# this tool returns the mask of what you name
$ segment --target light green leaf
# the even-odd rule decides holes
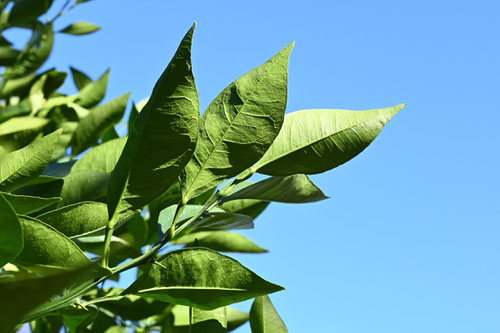
[[[105,275],[105,273],[94,264],[89,264],[82,267],[76,268],[72,270],[58,272],[54,274],[43,276],[37,274],[33,274],[26,278],[8,278],[0,279],[0,307],[2,310],[0,313],[0,326],[5,332],[9,332],[16,324],[20,323],[25,315],[30,311],[39,305],[47,301],[53,296],[61,292],[65,289],[76,283],[86,281]]]
[[[210,310],[259,296],[283,290],[280,286],[271,283],[263,279],[242,265],[234,259],[205,248],[187,248],[171,252],[158,259],[158,264],[151,264],[145,271],[129,288],[125,290],[123,294],[136,294],[162,301],[194,307],[204,310]]]
[[[75,204],[70,205],[38,215],[36,218],[41,221],[44,222],[69,237],[78,237],[90,234],[104,229],[108,221],[107,204],[96,202],[80,202]]]
[[[0,164],[0,191],[13,191],[19,188],[42,173],[42,172],[50,162],[53,151],[59,136],[62,130],[58,130],[50,134],[35,141],[26,147],[9,154],[4,158]]]
[[[53,0],[20,0],[15,3],[9,15],[8,20],[10,24],[18,24],[22,23],[35,21],[38,17],[44,13],[52,6]]]
[[[73,136],[72,146],[73,148],[72,155],[75,156],[79,154],[97,142],[102,133],[119,122],[123,116],[130,94],[130,92],[105,104],[98,106],[91,110],[87,117],[81,120]]]
[[[0,122],[3,122],[9,119],[14,117],[18,117],[27,115],[31,112],[31,108],[28,102],[24,101],[20,103],[15,105],[9,105],[5,107],[0,110]],[[6,81],[9,82],[11,81]]]
[[[0,144],[10,151],[16,150],[21,148],[28,144],[39,135],[45,126],[50,123],[50,119],[39,118],[27,116],[23,116],[19,117],[14,117],[0,124]]]
[[[183,199],[184,203],[213,187],[234,176],[249,167],[260,159],[274,140],[282,125],[286,105],[287,93],[287,76],[288,60],[293,44],[291,44],[264,64],[244,75],[224,89],[210,105],[200,120],[200,136],[193,157],[186,167],[181,184]]]
[[[362,111],[336,110],[323,109],[298,111],[287,115],[282,128],[278,136],[264,156],[252,167],[253,171],[276,176],[285,176],[293,174],[317,174],[334,168],[350,160],[364,150],[378,135],[386,124],[405,105],[399,105],[391,108]]]
[[[222,203],[219,207],[224,210],[228,212],[236,213],[251,216],[254,220],[266,209],[270,202],[248,199],[242,199],[240,200],[234,200]]]
[[[176,234],[177,238],[178,237],[188,231],[196,230],[199,231],[227,230],[242,229],[252,229],[254,226],[252,218],[249,216],[239,214],[223,212],[210,212],[207,216],[192,222],[188,225],[182,225]]]
[[[250,322],[252,333],[287,333],[288,331],[283,321],[272,304],[268,296],[266,295],[255,298],[255,299],[250,312]]]
[[[271,201],[289,203],[308,203],[323,200],[328,198],[323,193],[306,175],[296,175],[281,177],[274,176],[249,186],[225,198],[224,201],[228,201],[242,199],[255,199],[265,201]]]
[[[240,234],[226,231],[214,231],[212,232],[201,232],[191,233],[180,237],[171,242],[173,244],[178,245],[185,244],[189,246],[196,244],[202,247],[206,247],[216,251],[226,252],[249,253],[264,253],[269,251],[262,248],[247,238]]]
[[[85,108],[89,108],[93,107],[103,100],[106,93],[110,70],[108,69],[99,79],[86,85],[80,90],[76,103],[77,104]]]
[[[75,85],[79,91],[83,89],[84,87],[93,82],[86,74],[76,68],[70,67],[70,69],[73,79]]]
[[[167,233],[172,224],[177,207],[176,203],[162,210],[159,215],[158,222],[161,228],[162,233]],[[204,207],[203,205],[186,205],[180,213],[178,219],[180,225],[184,221],[185,221],[199,213]],[[223,210],[216,208],[210,211],[214,212],[224,212]]]
[[[0,46],[0,66],[9,66],[14,65],[20,53],[20,51],[13,48],[9,46]]]
[[[21,251],[23,247],[23,231],[19,220],[17,217],[16,213],[3,194],[0,194],[0,267],[4,266],[7,263],[15,258]]]
[[[225,309],[225,320],[221,315],[220,319],[227,323],[227,333],[246,323],[249,318],[249,314],[230,307],[223,307],[211,311],[207,311],[194,308],[192,310],[193,324],[198,322],[202,323],[201,319],[206,316],[203,315],[218,314],[222,315],[222,309]],[[171,311],[173,315],[173,333],[188,333],[190,324],[189,315],[189,307],[180,305],[175,305]],[[206,328],[201,325],[196,329],[204,329],[204,332],[213,332],[208,328]],[[195,326],[192,327],[194,333]],[[210,317],[206,318],[210,320]],[[225,328],[223,332],[226,332]],[[226,325],[222,326],[226,327]]]
[[[7,97],[13,95],[20,96],[24,96],[28,92],[31,85],[37,76],[35,73],[17,78],[12,78],[5,82],[5,84],[1,90],[1,97],[5,99]]]
[[[191,66],[191,45],[194,29],[194,25],[185,36],[172,60],[156,84],[151,97],[136,119],[134,129],[130,134],[126,145],[118,163],[110,178],[108,189],[108,209],[111,219],[125,211],[140,209],[167,190],[176,180],[179,174],[191,157],[195,147],[198,131],[199,101]]]
[[[83,35],[90,34],[97,31],[101,29],[102,28],[94,24],[86,22],[78,22],[69,25],[59,32],[74,35]]]
[[[25,267],[32,271],[43,273],[67,269],[89,264],[90,260],[85,255],[76,244],[63,234],[50,226],[36,219],[25,216],[19,218],[23,230],[24,246],[21,252],[15,259],[14,264]]]
[[[10,204],[13,208],[17,214],[31,214],[55,205],[56,205],[62,201],[62,199],[58,197],[46,198],[34,196],[21,195],[6,193],[1,193]]]

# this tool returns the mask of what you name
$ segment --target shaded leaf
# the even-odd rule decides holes
[[[0,268],[15,258],[21,251],[23,247],[23,231],[19,220],[16,213],[3,194],[0,194]]]
[[[238,261],[209,249],[201,248],[187,248],[170,252],[159,259],[157,264],[149,265],[144,272],[129,288],[125,290],[123,294],[137,294],[163,301],[194,307],[205,310],[210,310],[258,296],[282,290],[284,288],[266,281],[242,265]]]
[[[38,136],[39,136],[42,130],[50,121],[48,119],[25,116],[12,118],[0,124],[0,144],[10,151],[19,149],[25,146],[34,140]]]
[[[107,70],[99,79],[84,86],[79,92],[76,103],[82,107],[89,108],[93,107],[103,100],[106,93],[110,70]]]
[[[86,22],[78,22],[69,25],[64,28],[60,32],[73,35],[83,35],[90,34],[97,31],[101,29],[102,28],[94,24]]]
[[[238,174],[260,159],[274,140],[281,127],[286,106],[287,92],[287,76],[288,60],[293,44],[284,49],[264,64],[244,75],[224,89],[210,105],[200,120],[200,131],[198,143],[193,157],[186,167],[181,184],[183,199],[184,203],[213,187]]]
[[[193,247],[196,241],[197,246],[209,248],[216,251],[227,252],[250,253],[264,253],[269,251],[262,248],[247,238],[240,234],[226,231],[214,231],[212,232],[200,232],[192,233],[179,237],[172,241],[172,244],[178,245],[185,244]]]
[[[362,111],[336,110],[304,110],[291,113],[286,116],[283,127],[278,136],[264,156],[251,168],[261,173],[278,176],[284,176],[294,174],[317,174],[334,168],[350,160],[364,150],[377,136],[386,124],[405,105],[399,105],[391,108]]]
[[[141,250],[135,247],[131,244],[125,240],[114,235],[111,239],[109,264],[112,266],[115,266],[127,259],[132,258],[138,257],[142,254]],[[103,255],[104,240],[104,236],[87,236],[81,237],[75,240],[81,249],[85,251],[93,253],[99,255]]]
[[[188,333],[190,321],[189,320],[189,307],[180,305],[175,305],[171,311],[173,315],[173,328],[175,333]],[[247,322],[249,318],[249,314],[245,312],[237,310],[233,308],[229,307],[225,307],[227,327],[227,333],[233,330]],[[193,318],[195,317],[195,313],[198,318],[202,316],[199,316],[202,312],[206,312],[210,313],[211,311],[206,311],[194,308],[193,309]],[[212,332],[208,328],[205,332]],[[221,311],[220,308],[212,311]]]
[[[20,51],[13,48],[9,46],[0,46],[0,66],[9,66],[14,65],[20,53]]]
[[[250,216],[255,220],[267,207],[269,204],[269,202],[257,200],[247,199],[240,199],[238,200],[232,200],[227,202],[223,202],[219,207],[224,210],[228,212],[236,213]]]
[[[46,198],[34,196],[20,195],[7,193],[3,192],[5,193],[1,193],[13,208],[17,214],[31,214],[56,205],[62,201],[62,199],[58,197]]]
[[[171,226],[173,222],[174,216],[178,205],[172,205],[160,211],[158,222],[161,228],[162,233],[167,233]],[[199,213],[204,207],[203,205],[186,205],[183,209],[179,215],[178,220],[181,225],[184,220],[185,221]],[[220,209],[216,208],[211,212],[224,212]]]
[[[181,230],[180,228],[176,234],[177,238],[178,237],[188,231],[196,230],[201,231],[225,230],[244,229],[252,229],[254,226],[253,221],[251,217],[245,215],[232,213],[222,212],[210,212],[207,216],[192,222],[188,225],[182,225]]]
[[[272,304],[268,296],[266,295],[255,298],[255,299],[250,312],[250,325],[253,333],[284,333],[288,332],[288,331],[283,321]]]
[[[73,79],[75,85],[79,91],[83,89],[84,87],[93,82],[86,74],[79,70],[73,67],[70,67],[70,69]]]
[[[53,0],[21,0],[16,2],[10,12],[8,20],[10,24],[18,24],[22,23],[35,21],[38,17],[44,13],[51,7]]]

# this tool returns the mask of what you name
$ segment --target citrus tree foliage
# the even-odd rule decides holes
[[[328,198],[307,176],[330,170],[348,161],[364,150],[376,137],[385,125],[403,106],[361,111],[329,109],[303,110],[286,114],[288,60],[294,44],[289,45],[258,67],[229,84],[202,113],[192,69],[191,52],[195,25],[185,35],[171,61],[159,78],[145,103],[130,103],[128,92],[103,104],[110,71],[94,80],[78,69],[69,68],[77,93],[69,96],[58,91],[69,74],[58,69],[38,71],[50,56],[56,33],[79,35],[96,32],[100,28],[92,23],[78,22],[58,28],[56,19],[87,1],[66,2],[52,19],[46,19],[53,3],[48,0],[1,1],[0,30],[29,29],[33,35],[22,50],[16,49],[3,35],[0,39],[0,65],[5,67],[0,86],[0,307],[0,328],[8,333],[28,322],[35,332],[59,332],[63,326],[70,332],[113,332],[132,327],[137,332],[228,332],[249,321],[252,332],[287,332],[286,327],[267,295],[285,289],[279,285],[269,282],[224,253],[262,253],[268,251],[236,231],[254,227],[254,221],[271,202],[306,203]],[[101,283],[107,279],[119,280],[120,273],[138,267],[136,281],[126,288],[103,288]],[[232,308],[230,304],[255,298],[249,314]],[[127,134],[120,136],[114,127],[120,123],[128,125]],[[249,180],[256,173],[270,176],[259,182]]]

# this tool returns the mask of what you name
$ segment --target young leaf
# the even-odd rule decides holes
[[[102,28],[94,24],[86,22],[78,22],[69,25],[59,32],[74,35],[83,35],[90,34],[97,31],[101,29]]]
[[[53,0],[20,0],[15,3],[10,12],[8,19],[9,23],[15,25],[23,23],[28,22],[36,21],[37,18],[44,13],[51,7]]]
[[[56,205],[62,201],[62,199],[58,197],[47,198],[32,196],[13,194],[5,192],[1,193],[13,208],[17,214],[31,214],[50,207]]]
[[[262,158],[251,168],[255,171],[269,175],[284,176],[295,174],[317,174],[334,168],[350,160],[364,150],[378,135],[386,124],[405,105],[399,105],[391,108],[362,111],[336,110],[323,109],[319,110],[305,110],[291,113],[286,116],[282,129],[274,142]]]
[[[194,25],[185,36],[172,60],[156,84],[151,97],[136,119],[134,129],[130,134],[122,154],[110,178],[108,189],[108,209],[110,218],[127,210],[135,210],[141,208],[163,193],[177,178],[179,174],[191,157],[195,147],[198,133],[199,101],[191,66],[191,45],[194,29]]]
[[[274,176],[249,186],[225,198],[224,201],[228,201],[242,199],[254,199],[266,201],[271,201],[289,203],[308,203],[323,200],[327,198],[323,193],[306,175],[299,174],[297,175],[282,177]]]
[[[222,203],[219,207],[225,211],[235,213],[251,216],[254,220],[266,209],[270,202],[248,199],[241,199],[239,200],[233,200]]]
[[[93,107],[103,100],[106,93],[110,70],[108,69],[99,79],[84,86],[79,92],[76,103],[77,104],[85,108],[89,108]]]
[[[51,226],[68,237],[80,237],[104,229],[108,221],[107,206],[106,204],[97,202],[80,202],[75,204],[70,205],[38,215],[36,218],[41,221]]]
[[[253,333],[287,333],[288,331],[283,321],[272,304],[268,296],[266,295],[255,298],[254,302],[251,308],[250,315],[250,325]]]
[[[287,99],[287,76],[288,60],[293,44],[284,49],[264,64],[241,77],[224,89],[210,105],[200,120],[200,135],[194,155],[183,173],[181,185],[184,203],[209,189],[238,174],[260,159],[276,137],[282,125]]]
[[[19,220],[15,212],[12,207],[6,199],[1,193],[0,196],[0,267],[4,266],[7,263],[15,258],[21,251],[23,247],[23,231]]]
[[[200,232],[192,233],[179,237],[172,241],[172,244],[178,245],[185,244],[192,246],[196,240],[198,245],[199,246],[209,248],[216,251],[227,252],[250,253],[264,253],[269,251],[262,248],[247,238],[240,234],[226,231],[214,231],[212,232]]]
[[[19,188],[42,173],[50,161],[58,139],[62,130],[58,130],[53,133],[39,139],[24,148],[8,154],[0,163],[0,191],[13,191]]]
[[[83,89],[84,87],[93,82],[91,78],[81,71],[73,67],[70,67],[70,69],[73,79],[75,85],[79,91]]]
[[[20,254],[15,258],[14,263],[28,268],[32,271],[41,273],[57,271],[89,264],[90,261],[75,243],[58,231],[50,226],[36,219],[25,216],[19,217],[23,231],[24,246]]]
[[[80,122],[73,136],[72,146],[73,148],[72,155],[75,156],[86,150],[88,148],[93,144],[95,144],[104,131],[118,123],[121,119],[123,117],[130,93],[128,93],[105,104],[98,106],[91,110],[87,117],[83,118]]]

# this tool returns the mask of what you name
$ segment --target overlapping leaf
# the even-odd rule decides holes
[[[20,195],[3,192],[1,193],[13,208],[17,214],[31,214],[56,205],[62,201],[62,199],[58,197],[47,198],[34,196]]]
[[[2,194],[0,194],[0,263],[0,267],[12,260],[20,253],[23,247],[23,231],[19,220],[13,208]]]
[[[255,299],[250,312],[250,322],[252,333],[287,333],[288,331],[283,321],[277,312],[267,295],[261,296]]]
[[[267,250],[262,248],[241,234],[225,231],[215,231],[211,232],[197,232],[188,234],[175,239],[171,243],[178,245],[183,244],[192,245],[196,244],[199,246],[209,248],[216,251],[227,252],[250,253],[263,253],[268,252]]]

